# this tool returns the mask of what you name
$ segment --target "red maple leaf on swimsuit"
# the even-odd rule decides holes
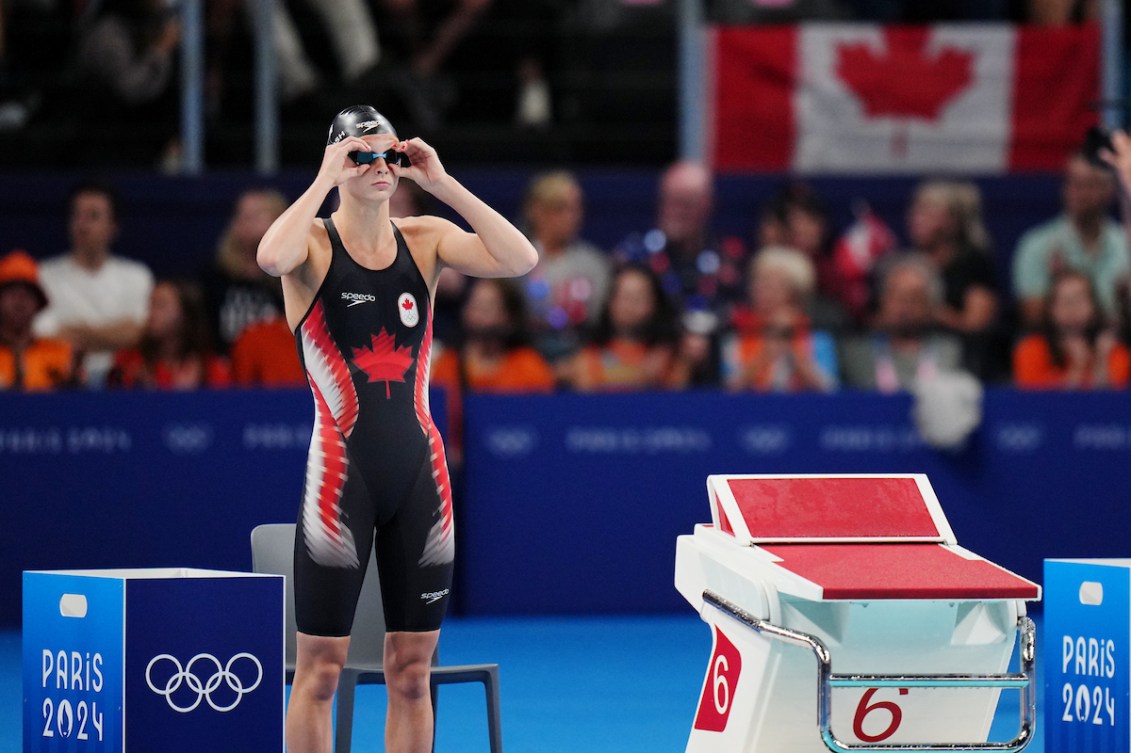
[[[377,334],[372,336],[371,347],[353,348],[353,361],[356,366],[369,376],[369,382],[385,381],[386,385],[386,397],[391,398],[391,381],[404,382],[406,373],[413,364],[412,350],[411,346],[396,347],[394,337],[383,329]]]

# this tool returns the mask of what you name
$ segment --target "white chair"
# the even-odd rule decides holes
[[[335,743],[335,753],[349,753],[351,746],[355,692],[358,684],[385,684],[385,677],[382,665],[385,625],[375,557],[371,550],[367,572],[357,606],[348,656],[338,683]],[[291,682],[294,676],[297,631],[294,613],[293,564],[295,524],[264,524],[256,527],[251,534],[253,572],[279,574],[286,576],[285,638],[286,682]],[[497,663],[441,667],[437,648],[431,672],[433,711],[437,709],[437,685],[478,681],[483,684],[486,697],[488,730],[491,753],[502,753],[502,743]]]

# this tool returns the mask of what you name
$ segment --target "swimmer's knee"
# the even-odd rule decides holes
[[[347,659],[350,637],[337,637],[314,636],[298,633],[296,668],[294,684],[300,691],[307,693],[317,700],[324,701],[332,700],[335,693],[340,675]]]
[[[387,634],[386,639],[384,667],[387,687],[390,693],[406,701],[418,701],[429,695],[431,664],[438,638],[438,630],[427,633],[415,633],[399,632]]]

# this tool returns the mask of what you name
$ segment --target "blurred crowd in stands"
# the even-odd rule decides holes
[[[715,389],[752,393],[829,392],[844,388],[903,393],[959,375],[977,385],[1012,385],[1024,389],[1125,389],[1131,379],[1131,143],[1117,138],[1118,156],[1075,152],[1064,160],[1060,214],[1027,231],[1013,249],[997,246],[986,227],[978,185],[960,178],[925,179],[907,197],[903,226],[887,225],[861,201],[850,224],[840,224],[813,186],[790,178],[758,211],[754,232],[745,238],[716,232],[715,177],[704,164],[674,160],[673,0],[272,0],[284,128],[301,145],[296,162],[313,164],[324,117],[347,100],[380,101],[407,134],[423,133],[453,162],[467,161],[466,144],[483,160],[521,164],[526,133],[538,165],[663,164],[652,222],[603,249],[585,239],[585,190],[575,174],[560,168],[534,173],[523,194],[521,224],[541,256],[534,271],[516,280],[472,280],[444,271],[434,301],[433,385],[445,388],[457,437],[463,393]],[[13,250],[0,258],[0,390],[302,387],[306,380],[283,309],[279,284],[256,265],[257,243],[290,200],[269,186],[250,186],[237,198],[209,263],[192,279],[157,279],[145,265],[114,253],[122,209],[112,184],[76,184],[68,200],[69,249]],[[176,53],[182,37],[175,5],[165,0],[0,0],[0,150],[39,166],[157,165],[175,168],[178,160]],[[706,5],[712,19],[726,23],[792,22],[803,18],[900,22],[983,19],[1075,24],[1095,16],[1097,3],[1068,0],[908,3],[891,0],[715,0]],[[253,0],[207,2],[206,109],[212,134],[250,132],[251,57],[248,26]],[[429,196],[406,179],[391,202],[393,218],[436,212]],[[644,36],[625,37],[628,23]]]
[[[325,112],[337,112],[345,101],[374,102],[408,135],[424,135],[445,153],[482,163],[555,161],[573,164],[658,164],[675,157],[678,0],[266,0],[274,10],[271,34],[281,112],[281,147],[283,164],[308,164],[314,136],[325,129]],[[173,172],[180,166],[180,47],[185,40],[177,0],[5,0],[0,3],[0,156],[7,165],[66,167],[114,164],[156,166]],[[942,21],[1005,21],[1044,24],[1082,23],[1096,18],[1098,0],[940,0],[931,3],[894,0],[703,0],[706,20],[721,23],[789,23],[807,19],[919,24]],[[253,157],[254,9],[261,0],[209,0],[203,3],[205,150],[207,164],[250,166]]]
[[[1015,249],[999,249],[986,230],[977,185],[956,179],[922,181],[908,197],[904,227],[889,227],[862,206],[852,225],[833,228],[821,197],[803,182],[790,182],[761,209],[753,238],[721,236],[713,231],[714,176],[701,164],[683,161],[672,163],[660,177],[653,226],[630,234],[613,248],[601,249],[585,240],[585,196],[576,176],[562,169],[536,174],[525,191],[521,223],[541,255],[535,270],[516,280],[470,280],[445,270],[434,305],[434,383],[457,397],[464,391],[607,391],[706,388],[761,392],[831,391],[841,388],[904,392],[944,374],[966,373],[983,383],[1038,389],[1120,389],[1131,379],[1131,275],[1127,228],[1112,217],[1117,204],[1131,211],[1131,143],[1120,134],[1108,162],[1078,151],[1064,162],[1060,214],[1024,234]],[[0,388],[32,391],[70,387],[170,389],[239,386],[294,387],[305,383],[293,337],[283,315],[279,285],[255,264],[257,243],[288,201],[272,188],[248,188],[236,201],[210,264],[193,280],[156,279],[143,264],[114,254],[120,211],[113,186],[83,182],[69,197],[69,250],[60,255],[14,251],[0,258]],[[393,218],[429,212],[431,198],[405,179],[390,207]],[[1009,253],[1012,279],[998,279],[993,255]]]

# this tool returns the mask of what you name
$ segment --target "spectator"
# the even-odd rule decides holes
[[[800,251],[784,247],[770,247],[762,250],[751,260],[749,278],[749,307],[736,314],[736,332],[728,337],[724,352],[724,378],[727,389],[768,392],[827,391],[836,387],[836,345],[828,332],[811,328],[805,307],[815,288],[816,272],[810,259]]]
[[[761,25],[780,24],[793,24],[816,21],[840,21],[848,18],[848,12],[840,0],[777,0],[753,2],[749,0],[716,0],[710,4],[713,20],[717,23],[732,25],[757,24]]]
[[[1054,277],[1063,271],[1072,270],[1084,273],[1091,281],[1104,314],[1110,317],[1116,315],[1118,286],[1127,278],[1129,268],[1127,239],[1121,229],[1108,215],[1116,188],[1116,180],[1111,171],[1093,163],[1082,153],[1077,152],[1067,160],[1062,195],[1064,211],[1062,215],[1028,232],[1021,238],[1013,260],[1014,293],[1019,302],[1021,323],[1027,327],[1039,329],[1045,300]]]
[[[1044,313],[1044,326],[1040,333],[1030,334],[1019,342],[1014,352],[1014,370],[1016,386],[1027,389],[1091,389],[1126,386],[1131,372],[1131,354],[1125,346],[1117,342],[1114,332],[1105,324],[1090,280],[1083,272],[1065,271],[1055,278],[1049,293]]]
[[[87,183],[74,187],[69,196],[69,218],[70,252],[43,262],[40,268],[40,281],[50,305],[37,316],[34,326],[37,336],[61,338],[70,342],[76,351],[79,366],[85,374],[85,385],[95,388],[102,386],[112,363],[114,351],[135,346],[141,335],[153,282],[152,274],[143,264],[112,255],[111,246],[118,232],[119,208],[116,193],[106,185]]]
[[[960,341],[952,334],[935,331],[936,311],[943,301],[942,282],[933,264],[919,255],[905,254],[893,258],[883,271],[879,294],[879,307],[871,334],[850,338],[844,343],[841,362],[843,383],[852,387],[890,393],[911,390],[944,372],[961,371],[962,350]]]
[[[115,357],[109,383],[117,387],[165,390],[185,390],[228,386],[230,382],[229,366],[225,360],[213,352],[210,343],[208,323],[201,293],[196,285],[186,282],[161,281],[154,286],[142,337],[137,347],[120,351]]]
[[[805,183],[792,183],[779,192],[762,212],[758,238],[767,240],[758,244],[758,249],[773,246],[785,246],[798,250],[807,257],[816,274],[816,287],[806,297],[806,312],[814,328],[838,332],[847,326],[848,320],[845,309],[838,299],[842,296],[843,279],[836,268],[832,254],[831,237],[827,212],[819,196]]]
[[[380,59],[381,54],[377,30],[366,3],[362,0],[311,0],[305,4],[319,17],[333,50],[341,80],[350,84],[359,82],[374,71]],[[279,61],[283,97],[289,100],[310,92],[318,86],[318,74],[304,52],[298,31],[282,0],[275,0],[272,36]],[[249,10],[255,5],[251,0],[245,0]]]
[[[281,314],[273,318],[252,324],[245,328],[237,338],[230,351],[232,382],[241,387],[289,388],[305,386],[306,382],[305,373],[299,361],[294,333],[289,329],[285,317]]]
[[[47,298],[39,282],[36,262],[24,251],[13,251],[0,259],[0,390],[25,391],[46,391],[69,385],[72,381],[73,355],[70,343],[63,340],[36,337],[32,331],[32,322],[36,314],[47,305]]]
[[[176,51],[180,40],[180,27],[173,7],[165,0],[103,0],[89,25],[80,32],[77,44],[75,76],[82,122],[89,125],[92,121],[104,127],[106,136],[114,141],[115,159],[152,160],[160,155],[163,159],[172,157],[178,149],[176,139],[177,87],[172,85]],[[86,149],[86,153],[97,154],[100,150]]]
[[[837,282],[830,289],[838,302],[842,305],[853,327],[859,328],[866,323],[872,312],[875,301],[874,282],[876,268],[896,249],[897,243],[894,233],[872,210],[865,202],[856,201],[853,208],[854,220],[835,242],[833,249],[833,273]]]
[[[997,325],[999,293],[994,266],[990,256],[991,242],[982,220],[980,191],[974,183],[936,180],[922,183],[917,187],[907,214],[908,237],[913,249],[920,252],[936,266],[943,284],[943,301],[936,313],[938,324],[962,338],[968,367],[983,380],[991,381],[1008,375],[1008,341]]]
[[[667,386],[678,389],[695,388],[716,388],[720,385],[721,362],[721,351],[718,320],[714,313],[700,310],[685,311],[680,317],[679,337],[675,356]]]
[[[672,386],[672,368],[675,355],[677,332],[676,315],[655,274],[645,267],[629,265],[618,270],[613,278],[610,291],[590,343],[561,366],[560,377],[577,391],[600,392],[654,389]]]
[[[447,110],[454,103],[455,94],[452,84],[443,74],[443,70],[453,52],[475,27],[492,4],[492,0],[452,0],[441,4],[445,10],[438,12],[428,12],[437,5],[419,0],[379,0],[390,22],[393,37],[405,46],[409,62],[406,70],[400,72],[398,79],[411,119],[418,128],[426,132],[435,131],[442,123]]]
[[[271,224],[287,207],[287,201],[279,192],[269,189],[259,188],[244,191],[237,199],[232,216],[219,241],[213,265],[201,275],[201,284],[211,325],[213,342],[221,353],[227,353],[245,328],[255,323],[282,317],[282,296],[278,281],[261,270],[256,261],[256,253],[259,242]]]
[[[453,389],[463,386],[472,391],[506,392],[549,391],[554,387],[553,373],[542,357],[529,345],[525,304],[520,290],[513,282],[498,278],[481,278],[474,281],[462,313],[463,337],[459,347],[445,349],[436,360],[433,370],[434,383]]]
[[[1027,12],[1027,21],[1035,25],[1048,26],[1058,26],[1072,24],[1079,24],[1096,21],[1099,14],[1099,3],[1089,0],[1028,0],[1025,4]]]
[[[611,271],[610,259],[595,246],[579,238],[583,217],[583,199],[582,190],[574,175],[559,171],[536,176],[528,187],[524,204],[524,212],[529,236],[539,255],[538,265],[522,280],[538,348],[546,358],[553,362],[571,354],[578,348],[585,329],[596,322],[600,304],[606,297]]]
[[[663,291],[684,309],[713,311],[724,321],[728,320],[732,306],[743,298],[743,266],[746,262],[746,249],[741,240],[733,237],[717,239],[710,228],[714,197],[713,176],[701,163],[682,161],[670,166],[662,175],[658,200],[657,227],[642,235],[635,234],[626,239],[614,252],[618,262],[645,265],[661,279]]]
[[[977,186],[971,183],[951,181],[927,181],[917,187],[907,215],[908,237],[913,249],[920,252],[935,265],[943,282],[943,302],[936,312],[938,323],[950,330],[962,333],[985,333],[994,322],[998,304],[998,287],[990,256],[990,241],[981,217],[981,197]]]
[[[331,46],[341,80],[349,85],[363,82],[374,73],[381,57],[381,50],[375,25],[367,3],[362,0],[310,0],[303,5],[317,17]],[[291,103],[316,91],[322,81],[319,69],[304,49],[303,38],[286,1],[271,0],[272,17],[271,36],[277,66],[280,95],[284,103]],[[212,53],[208,58],[210,66],[208,87],[212,96],[219,97],[219,88],[224,87],[225,60],[234,49],[239,8],[242,4],[248,18],[255,19],[257,0],[220,0],[207,3],[209,25],[214,43]]]
[[[279,282],[263,272],[256,261],[257,247],[268,227],[287,207],[286,199],[275,190],[260,188],[245,191],[238,197],[233,215],[219,242],[214,265],[202,275],[202,288],[211,327],[211,341],[220,353],[227,353],[231,360],[231,378],[239,386],[279,388],[304,386],[305,375],[298,358],[294,336],[285,319]]]
[[[51,88],[57,86],[67,63],[67,56],[59,54],[60,46],[71,41],[73,9],[53,0],[4,0],[0,5],[0,132],[23,128],[37,115]]]
[[[1113,168],[1120,184],[1120,203],[1123,226],[1127,246],[1131,250],[1131,137],[1124,130],[1116,130],[1111,135],[1111,149],[1104,148],[1098,156]],[[1131,346],[1131,273],[1127,273],[1117,284],[1118,314],[1118,323],[1122,329],[1123,341]]]
[[[462,396],[465,391],[501,393],[548,392],[555,387],[555,378],[552,370],[536,349],[529,344],[525,304],[521,289],[512,280],[497,278],[476,278],[473,283],[462,311],[462,340],[457,347],[443,349],[435,360],[432,371],[432,385],[445,389],[447,400],[450,436],[449,449],[457,459],[461,455],[462,419]]]

